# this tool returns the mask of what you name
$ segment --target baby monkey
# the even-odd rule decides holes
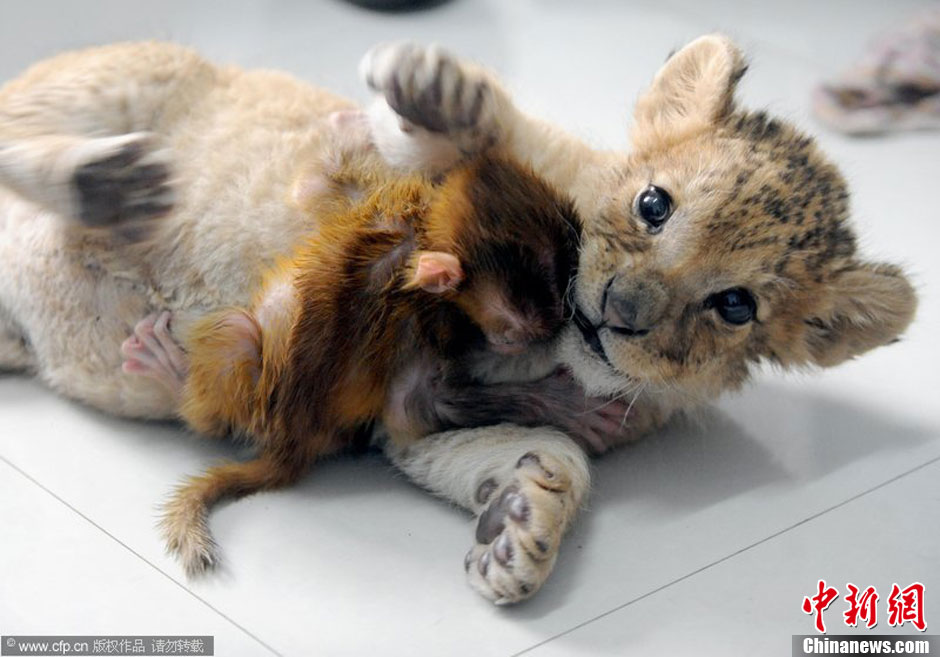
[[[506,358],[533,343],[550,341],[563,326],[565,292],[577,260],[580,221],[572,205],[525,168],[504,159],[483,158],[459,167],[437,181],[417,177],[382,180],[374,168],[356,169],[349,158],[334,167],[327,180],[308,185],[298,198],[316,212],[320,229],[290,258],[279,263],[266,275],[260,292],[251,308],[229,308],[208,315],[186,333],[183,351],[168,337],[168,312],[147,320],[149,329],[124,343],[125,371],[156,377],[180,396],[181,417],[197,432],[218,435],[233,433],[247,437],[258,448],[255,460],[222,464],[186,481],[169,503],[163,525],[170,549],[180,553],[190,573],[213,565],[215,548],[207,527],[208,508],[219,499],[292,484],[317,458],[347,447],[361,428],[379,419],[392,440],[404,443],[456,425],[435,403],[434,385],[462,377],[468,358]],[[364,186],[364,197],[349,201],[349,187]],[[308,192],[320,186],[324,194]]]

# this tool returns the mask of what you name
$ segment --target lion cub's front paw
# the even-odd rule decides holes
[[[411,43],[399,42],[376,45],[366,54],[360,65],[360,72],[371,89],[384,96],[389,105],[402,117],[416,125],[433,132],[450,133],[479,128],[491,118],[494,103],[493,88],[481,72],[472,70],[450,54],[436,46],[424,47]]]
[[[548,454],[529,452],[519,459],[512,478],[505,486],[490,493],[488,505],[479,517],[476,532],[476,544],[465,557],[465,567],[470,585],[487,598],[498,604],[510,604],[526,599],[538,590],[550,574],[556,560],[562,536],[578,502],[563,463]],[[485,492],[486,482],[480,491]]]
[[[153,135],[142,132],[118,136],[92,139],[75,147],[70,155],[74,160],[71,182],[73,215],[86,225],[94,227],[113,227],[136,238],[143,229],[144,222],[161,217],[172,209],[174,200],[173,188],[170,183],[171,167],[167,151],[158,149]]]
[[[415,44],[401,42],[376,45],[365,56],[360,65],[360,73],[366,82],[382,99],[379,112],[374,108],[370,112],[374,142],[394,165],[400,160],[410,163],[404,155],[395,156],[403,151],[415,160],[429,160],[432,168],[442,168],[439,164],[447,159],[480,152],[496,141],[499,92],[481,69],[461,61],[436,46],[422,47]],[[390,117],[381,114],[381,107],[386,110]]]

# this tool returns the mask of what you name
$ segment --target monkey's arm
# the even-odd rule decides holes
[[[394,382],[382,420],[388,435],[397,444],[408,444],[423,436],[447,429],[480,427],[505,422],[532,427],[553,426],[562,430],[575,440],[589,453],[599,454],[616,445],[636,439],[663,423],[665,416],[653,401],[641,395],[627,395],[612,400],[589,397],[567,373],[557,372],[538,380],[522,382],[481,383],[447,381],[433,367],[419,364]]]
[[[374,141],[382,154],[391,164],[405,168],[439,171],[447,169],[463,158],[491,148],[531,166],[536,173],[561,190],[570,192],[582,184],[586,173],[603,164],[606,156],[559,128],[521,112],[496,77],[484,69],[433,46],[425,48],[411,43],[393,43],[377,46],[367,53],[359,68],[367,83],[379,96],[370,113]]]
[[[635,438],[660,423],[663,417],[652,400],[640,397],[607,405],[601,400],[588,400],[579,386],[561,374],[540,381],[518,384],[476,385],[433,390],[437,411],[455,423],[478,427],[441,432],[404,445],[391,439],[384,446],[392,462],[417,484],[475,513],[475,540],[463,563],[470,585],[496,603],[514,603],[533,595],[550,575],[562,543],[562,537],[579,510],[590,488],[590,472],[585,451],[601,451],[616,443]],[[522,427],[517,424],[562,426],[569,435],[545,426]],[[514,424],[478,425],[511,420]]]
[[[561,429],[590,454],[599,454],[616,445],[635,440],[662,424],[665,418],[659,408],[650,400],[638,394],[611,399],[604,399],[587,396],[581,386],[567,373],[557,372],[545,378],[529,382],[511,382],[495,384],[443,385],[436,392],[433,403],[437,417],[447,426],[472,427],[504,422],[533,427],[549,425]]]

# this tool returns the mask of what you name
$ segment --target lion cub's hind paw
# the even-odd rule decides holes
[[[129,239],[140,239],[149,232],[148,222],[166,215],[174,207],[175,195],[171,180],[170,158],[167,149],[158,149],[154,135],[144,132],[94,139],[78,147],[78,158],[72,178],[73,193],[77,203],[76,214],[82,223],[91,227],[110,227]]]

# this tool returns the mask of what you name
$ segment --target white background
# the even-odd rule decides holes
[[[604,1],[456,0],[423,12],[389,17],[333,0],[234,0],[227,2],[0,2],[0,80],[11,78],[31,62],[65,48],[123,39],[164,38],[195,45],[216,60],[281,69],[365,101],[355,73],[358,58],[373,42],[396,38],[437,41],[499,70],[523,106],[562,124],[599,145],[624,146],[629,106],[672,49],[705,32],[722,30],[739,40],[753,60],[740,92],[746,105],[768,108],[816,134],[851,182],[856,223],[871,256],[906,264],[922,295],[918,319],[903,341],[832,371],[795,375],[767,372],[743,393],[717,403],[696,425],[682,425],[596,462],[596,485],[588,510],[567,540],[554,576],[534,600],[513,608],[495,608],[464,586],[462,559],[472,540],[471,518],[413,487],[375,456],[326,463],[293,490],[253,497],[218,509],[211,522],[226,559],[224,572],[206,581],[187,584],[178,565],[164,555],[154,524],[156,507],[175,481],[234,451],[224,444],[198,440],[176,427],[119,421],[61,399],[25,377],[0,374],[0,634],[213,634],[218,655],[623,655],[790,654],[790,635],[812,633],[812,621],[799,607],[821,577],[844,594],[846,582],[879,588],[880,631],[887,631],[884,601],[892,584],[925,583],[928,633],[940,633],[940,414],[937,286],[940,282],[940,133],[852,140],[827,132],[808,115],[812,85],[850,63],[871,34],[924,4],[905,1],[740,3],[729,0]],[[825,615],[832,632],[841,633],[842,598]]]

